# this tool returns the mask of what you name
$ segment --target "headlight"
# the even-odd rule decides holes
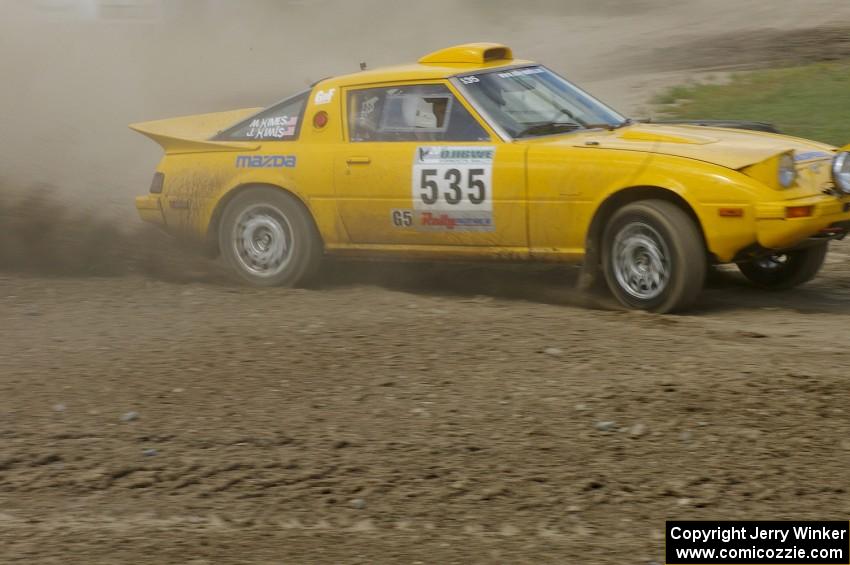
[[[778,176],[779,184],[784,188],[790,188],[795,182],[797,177],[797,173],[793,157],[789,154],[782,154],[779,159],[779,171]]]
[[[843,151],[839,153],[834,157],[832,167],[833,179],[838,190],[845,194],[850,194],[850,152]]]

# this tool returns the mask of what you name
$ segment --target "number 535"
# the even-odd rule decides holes
[[[451,205],[458,205],[465,199],[473,205],[479,205],[487,199],[487,188],[482,178],[485,174],[485,170],[480,168],[463,170],[455,168],[449,168],[441,175],[438,169],[421,169],[419,188],[419,195],[422,202],[427,205],[434,205],[441,199]]]

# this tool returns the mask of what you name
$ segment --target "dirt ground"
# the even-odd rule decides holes
[[[0,563],[398,563],[661,564],[666,519],[846,519],[850,513],[850,413],[847,383],[850,364],[850,242],[835,243],[822,276],[795,291],[773,294],[754,290],[734,270],[715,273],[696,310],[676,317],[618,311],[608,300],[575,292],[576,269],[548,267],[334,263],[327,267],[322,288],[253,290],[228,283],[209,263],[175,249],[162,235],[119,221],[158,156],[145,140],[90,144],[131,120],[128,111],[151,113],[245,101],[250,84],[222,93],[213,73],[202,73],[204,84],[144,90],[186,64],[153,62],[176,41],[165,29],[151,53],[130,47],[149,39],[147,27],[82,30],[122,50],[52,49],[56,67],[35,75],[23,83],[46,116],[19,111],[0,114],[4,132],[33,130],[1,156],[2,174],[55,184],[57,193],[10,204],[11,185],[0,188]],[[657,85],[741,56],[733,64],[776,63],[777,31],[816,28],[818,33],[794,34],[784,62],[843,56],[847,37],[821,27],[850,14],[846,1],[747,2],[720,0],[571,2],[574,14],[564,15],[558,2],[537,0],[540,21],[497,10],[483,21],[461,13],[439,40],[468,40],[471,22],[539,58],[546,56],[630,104],[644,101]],[[61,58],[92,57],[103,69],[129,59],[144,72],[136,82],[118,72],[94,81]],[[234,73],[256,78],[266,94],[277,82],[244,62],[246,45],[230,45]],[[36,39],[18,28],[2,35],[9,53],[35,53]],[[76,81],[122,103],[94,124],[104,98],[79,109],[72,106],[89,98]],[[202,31],[215,21],[210,15],[188,26],[188,57],[205,46]],[[113,221],[63,207],[69,196],[84,194],[83,207],[109,209]],[[52,72],[67,91],[70,107],[44,104],[54,84]],[[32,158],[60,142],[75,146],[52,163]],[[270,49],[276,37],[261,25],[256,52]],[[388,36],[363,48],[380,61]],[[71,42],[81,30],[55,27],[57,40]],[[404,43],[404,54],[420,53],[419,35]],[[233,11],[237,3],[192,3]],[[534,34],[538,26],[571,33]],[[92,190],[81,194],[66,178]],[[210,92],[199,103],[194,87]],[[568,55],[586,45],[580,61]],[[230,31],[251,22],[234,19]]]
[[[639,563],[662,563],[664,519],[845,519],[850,511],[850,415],[847,401],[850,246],[837,243],[821,278],[791,293],[767,294],[750,289],[735,273],[720,273],[709,285],[699,309],[681,317],[612,311],[571,291],[577,273],[569,269],[505,267],[341,264],[319,290],[248,290],[217,283],[165,282],[147,277],[51,278],[10,275],[0,277],[0,548],[0,561],[38,563]]]

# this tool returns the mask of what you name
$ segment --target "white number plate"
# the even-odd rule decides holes
[[[494,147],[478,146],[421,146],[416,148],[414,159],[412,185],[412,195],[415,218],[414,222],[416,229],[464,231],[489,231],[494,230],[492,196],[492,169],[495,153]]]

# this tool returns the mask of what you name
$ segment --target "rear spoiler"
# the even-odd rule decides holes
[[[782,133],[772,124],[763,122],[751,121],[725,120],[647,120],[643,123],[682,125],[692,125],[712,127],[738,129],[767,132],[770,133]]]
[[[224,129],[258,112],[259,107],[239,110],[196,115],[131,124],[129,128],[148,137],[162,146],[166,154],[210,152],[217,151],[249,151],[259,148],[259,144],[252,142],[218,141],[210,139]]]

